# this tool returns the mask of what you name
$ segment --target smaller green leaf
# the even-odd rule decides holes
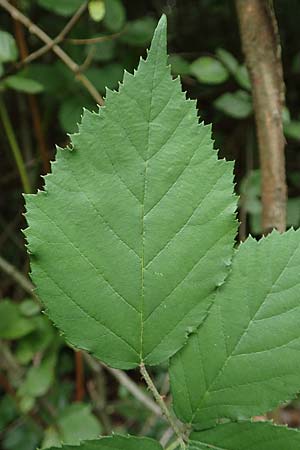
[[[235,74],[238,69],[239,65],[238,61],[237,60],[231,53],[226,50],[222,48],[218,48],[216,51],[216,55],[223,64],[228,70],[230,73]]]
[[[193,432],[190,438],[189,450],[278,450],[295,450],[300,448],[300,431],[294,429],[290,429],[282,426],[276,426],[267,422],[242,422],[240,423],[232,423],[219,425],[216,427],[200,432]]]
[[[104,18],[106,10],[105,4],[104,0],[90,0],[88,6],[90,17],[96,22],[100,22]]]
[[[21,312],[24,316],[30,317],[35,315],[39,313],[40,311],[40,306],[34,301],[30,299],[28,299],[23,301],[20,303],[19,308]]]
[[[190,74],[190,64],[184,58],[179,55],[174,54],[169,56],[169,62],[171,65],[171,69],[173,74],[182,76]]]
[[[223,94],[214,101],[214,106],[221,111],[227,115],[237,119],[243,119],[247,117],[251,114],[253,109],[252,104],[252,99],[250,95],[245,91],[239,90],[233,93],[228,92]]]
[[[11,62],[16,60],[18,56],[18,51],[16,43],[14,37],[9,33],[5,31],[0,30],[0,63]]]
[[[110,450],[108,449],[115,450],[163,450],[160,444],[152,439],[148,438],[143,438],[131,436],[126,436],[114,435],[112,436],[104,437],[97,440],[86,441],[81,443],[79,447],[77,446],[63,445],[61,450]],[[58,450],[58,447],[52,447],[48,450]]]
[[[49,0],[38,0],[38,4],[48,10],[62,16],[67,17],[71,16],[82,4],[82,0],[61,0],[57,1]]]
[[[25,380],[18,391],[18,395],[22,397],[39,397],[45,394],[49,389],[54,379],[54,371],[57,359],[57,354],[55,350],[53,350],[48,354],[47,354],[40,364],[41,365],[36,366],[32,366],[28,371]]]
[[[38,82],[34,80],[30,79],[18,74],[19,75],[13,75],[7,78],[6,78],[4,83],[6,87],[19,91],[30,94],[35,94],[39,93],[43,91],[43,85]]]
[[[18,305],[9,300],[2,300],[0,303],[0,338],[7,339],[18,339],[25,336],[33,331],[35,327],[32,321],[27,318],[23,317],[19,309]]]
[[[300,366],[299,350],[300,346],[299,324],[300,318],[299,288],[300,248],[300,229],[296,231],[292,229],[282,235],[275,231],[258,242],[251,237],[239,246],[233,259],[231,272],[226,282],[217,292],[216,299],[203,325],[191,336],[187,345],[171,360],[170,371],[175,410],[178,417],[198,428],[207,426],[219,419],[226,418],[234,420],[265,413],[286,401],[293,398],[300,388],[299,374]]]
[[[190,68],[191,73],[196,77],[199,82],[207,84],[219,84],[225,82],[228,78],[229,75],[227,70],[222,63],[215,58],[208,56],[203,56],[194,61],[191,65]]]
[[[59,417],[57,424],[60,431],[58,435],[60,442],[63,442],[67,444],[78,445],[83,440],[94,439],[98,437],[102,431],[100,423],[92,413],[90,405],[82,403],[76,403],[66,407]]]
[[[295,140],[300,141],[300,121],[290,121],[289,123],[285,123],[284,126],[284,130],[285,136],[291,139]]]
[[[106,11],[103,22],[107,29],[111,31],[116,32],[120,30],[124,26],[126,18],[126,12],[121,0],[105,0],[105,9]]]
[[[111,61],[115,56],[116,50],[116,41],[112,39],[109,39],[102,42],[97,43],[93,45],[93,56],[94,60],[98,61],[103,62]],[[86,49],[86,54],[88,55],[91,49],[91,46],[87,44]],[[93,37],[102,37],[106,38],[108,36],[106,35],[98,35]]]
[[[135,46],[146,47],[150,42],[156,26],[156,22],[153,18],[146,16],[146,17],[127,23],[125,32],[120,36],[120,40],[125,43]]]
[[[244,89],[251,91],[251,82],[250,80],[248,71],[245,65],[244,65],[239,66],[239,67],[235,73],[235,78],[239,85]]]

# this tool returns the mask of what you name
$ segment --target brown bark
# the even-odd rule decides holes
[[[287,192],[285,170],[285,156],[284,151],[285,143],[282,120],[282,112],[284,101],[284,85],[281,58],[281,50],[278,35],[277,23],[271,0],[236,0],[236,5],[239,21],[242,44],[251,81],[254,110],[258,141],[262,179],[262,203],[263,207],[262,224],[265,234],[275,228],[282,232],[286,229],[286,208]]]

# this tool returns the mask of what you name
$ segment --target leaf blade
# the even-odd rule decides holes
[[[112,435],[114,436],[104,437],[97,440],[83,442],[79,445],[63,445],[61,448],[64,450],[75,450],[79,449],[84,450],[109,450],[107,449],[116,450],[139,450],[143,447],[143,450],[163,450],[159,443],[151,439],[147,438],[141,438],[132,436],[128,436]],[[58,447],[53,447],[48,450],[58,450]]]
[[[300,432],[297,430],[275,425],[265,422],[242,422],[240,423],[233,423],[218,425],[214,428],[200,432],[194,432],[191,436],[191,441],[189,446],[189,450],[204,450],[208,449],[215,450],[282,450],[283,447],[286,450],[293,450],[299,447],[300,441]]]
[[[299,231],[290,230],[282,236],[275,232],[258,242],[251,238],[240,246],[233,261],[232,271],[226,283],[221,289],[206,321],[180,353],[175,356],[171,364],[171,381],[177,415],[184,421],[191,422],[197,427],[203,427],[207,423],[226,417],[234,420],[264,413],[295,395],[299,388],[298,372],[300,367],[299,350],[300,342],[298,328],[300,313],[297,291],[298,276],[297,272],[300,262]]]
[[[234,213],[236,205],[232,181],[232,164],[218,159],[210,135],[210,128],[198,123],[195,103],[184,99],[178,79],[173,81],[167,64],[166,41],[166,24],[164,16],[158,26],[146,61],[142,60],[134,76],[126,73],[119,92],[107,91],[106,106],[97,114],[85,112],[79,134],[72,136],[73,149],[59,150],[51,175],[46,177],[46,191],[34,196],[26,196],[28,228],[26,232],[29,243],[33,279],[53,321],[63,330],[68,340],[74,345],[88,350],[112,366],[123,368],[135,367],[143,361],[148,364],[156,364],[166,359],[183,345],[187,335],[204,319],[216,286],[222,283],[227,273],[236,227]],[[63,272],[58,265],[57,260],[63,265]]]

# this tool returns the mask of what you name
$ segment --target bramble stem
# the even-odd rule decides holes
[[[21,151],[14,132],[5,104],[3,100],[2,96],[0,96],[0,114],[3,125],[5,131],[19,172],[23,187],[25,193],[30,193],[31,189],[30,182],[26,170]]]
[[[166,450],[176,450],[180,444],[180,442],[178,438],[176,441],[175,441],[166,448]]]
[[[184,450],[187,449],[181,433],[169,410],[166,405],[163,399],[159,393],[143,363],[141,363],[140,368],[140,372],[153,396],[157,403],[161,409],[163,414],[166,418],[178,438],[177,445],[180,445],[180,448]]]

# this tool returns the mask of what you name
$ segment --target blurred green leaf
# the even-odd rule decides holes
[[[30,317],[35,315],[39,313],[40,311],[40,307],[37,302],[34,301],[30,299],[25,299],[27,300],[24,300],[20,303],[19,308],[21,312],[24,316]]]
[[[235,74],[238,69],[239,65],[238,61],[237,60],[231,53],[226,50],[222,48],[218,48],[216,51],[216,55],[223,64],[228,70],[230,73]]]
[[[252,112],[252,100],[250,95],[245,91],[240,90],[233,93],[228,92],[224,94],[217,98],[214,102],[214,106],[221,111],[227,115],[237,119],[242,119],[248,117]]]
[[[87,70],[86,73],[87,76],[94,85],[101,93],[105,93],[105,88],[114,89],[118,87],[118,83],[122,81],[123,77],[123,68],[120,64],[116,63],[108,64],[101,68],[96,68],[94,67]]]
[[[145,47],[150,43],[156,26],[156,21],[152,17],[146,16],[146,17],[127,23],[124,33],[120,36],[120,40],[125,43],[135,46]]]
[[[28,364],[37,352],[43,352],[54,342],[59,338],[55,329],[46,316],[40,315],[31,318],[31,321],[34,325],[34,331],[32,332],[17,343],[15,355],[19,363],[24,364]]]
[[[30,319],[23,317],[17,304],[16,304],[9,300],[2,300],[0,303],[0,338],[7,339],[18,339],[30,333],[35,328],[34,324]]]
[[[18,391],[18,395],[22,397],[39,397],[45,394],[49,389],[54,379],[54,371],[57,359],[57,354],[54,349],[47,354],[38,366],[32,366],[28,371],[25,379]]]
[[[13,75],[6,78],[4,82],[4,85],[9,88],[26,93],[31,94],[35,94],[39,93],[43,91],[43,86],[38,82],[34,80],[24,77],[22,75],[16,74],[18,75]]]
[[[245,65],[240,65],[235,73],[235,78],[239,85],[244,89],[251,91],[251,82],[250,80],[248,71]]]
[[[99,22],[104,18],[106,9],[105,2],[104,0],[90,0],[88,6],[90,16],[94,21]]]
[[[42,448],[44,449],[57,444],[57,441],[66,443],[64,444],[77,445],[81,443],[79,441],[97,438],[101,434],[102,428],[99,422],[93,414],[92,414],[90,405],[82,403],[74,403],[74,404],[67,406],[60,415],[56,424],[56,431],[52,428],[49,429],[45,437]]]
[[[41,438],[41,433],[35,428],[31,428],[28,424],[21,421],[17,426],[12,428],[8,429],[3,438],[2,445],[3,450],[36,450],[37,447]]]
[[[293,226],[294,228],[298,228],[300,224],[300,197],[295,197],[297,198],[289,198],[287,204],[287,225],[289,226]]]
[[[0,399],[0,432],[2,432],[5,427],[12,421],[16,418],[18,413],[17,414],[16,404],[13,398],[9,395],[2,395]]]
[[[191,64],[190,69],[191,73],[196,77],[199,82],[207,84],[219,84],[224,82],[228,79],[228,75],[229,75],[227,70],[222,63],[215,58],[208,56],[204,56],[197,59]]]
[[[92,109],[93,105],[90,100],[88,100],[84,97],[77,95],[78,96],[69,97],[61,104],[58,115],[61,127],[68,133],[73,133],[77,132],[78,128],[78,123],[80,122],[84,107],[89,107],[87,108]]]
[[[171,69],[173,74],[182,76],[191,74],[190,73],[190,66],[189,62],[179,55],[174,54],[169,56],[169,64],[171,64]]]
[[[72,15],[82,4],[82,0],[58,0],[60,1],[52,0],[38,0],[38,4],[44,8],[59,15],[67,17]]]
[[[104,62],[110,61],[110,60],[114,59],[115,55],[116,47],[116,41],[112,39],[110,39],[94,44],[92,44],[93,52],[93,59],[97,61]],[[87,45],[86,48],[86,54],[88,55],[91,50],[91,45]],[[100,37],[99,35],[96,37]],[[105,37],[105,35],[102,36]]]
[[[107,29],[111,31],[116,32],[120,30],[124,26],[126,19],[126,12],[121,0],[105,0],[105,7],[106,11],[103,22]]]
[[[294,140],[300,141],[300,121],[297,121],[293,120],[287,123],[284,123],[284,132],[286,136],[286,137],[290,138]]]
[[[5,31],[1,30],[0,31],[0,63],[10,62],[15,61],[18,57],[18,51],[16,43],[14,37],[9,33]]]

